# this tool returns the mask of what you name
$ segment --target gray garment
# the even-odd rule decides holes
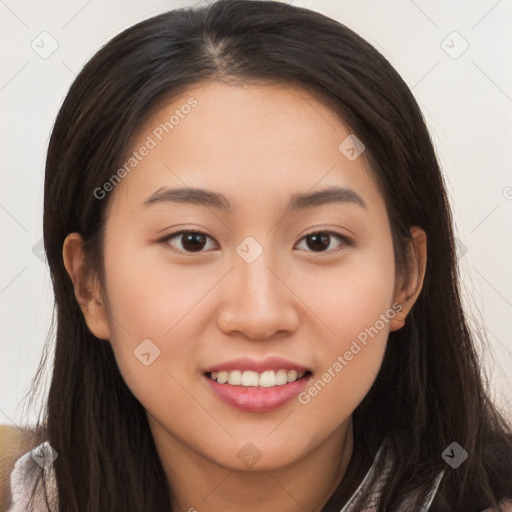
[[[382,443],[376,455],[373,463],[366,475],[352,496],[340,512],[375,512],[380,501],[382,489],[393,469],[393,461],[389,456],[385,463],[384,471],[377,477],[376,473],[375,475],[377,463],[383,455],[383,449],[384,443]],[[417,512],[428,512],[443,477],[445,470],[439,472],[432,485],[426,499],[422,504],[422,508],[417,510]],[[401,503],[400,508],[395,512],[409,512],[412,510],[411,505],[414,496],[409,496]],[[371,489],[369,503],[362,502],[361,497],[362,492]]]

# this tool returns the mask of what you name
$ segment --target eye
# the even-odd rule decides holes
[[[306,246],[314,252],[321,252],[338,253],[346,249],[346,247],[352,245],[351,240],[345,236],[333,231],[328,230],[311,233],[303,237],[301,240],[306,242]],[[208,240],[214,240],[210,236],[198,231],[189,231],[183,230],[178,232],[172,233],[159,241],[169,246],[177,252],[194,253],[206,252],[202,250],[207,244]],[[327,251],[331,244],[333,238],[338,239],[340,248]],[[180,247],[174,248],[171,241],[178,238]]]
[[[346,247],[352,245],[351,240],[345,236],[333,231],[326,230],[328,231],[321,231],[308,234],[301,239],[306,242],[306,246],[313,250],[313,252],[321,252],[338,253],[346,249]],[[327,250],[331,244],[333,238],[337,238],[341,243],[337,244],[342,247],[335,250]]]
[[[180,244],[182,248],[174,249],[178,252],[201,252],[206,243],[207,239],[214,240],[204,233],[195,231],[180,231],[175,233],[170,234],[160,241],[172,247],[171,240],[178,239],[180,240]]]

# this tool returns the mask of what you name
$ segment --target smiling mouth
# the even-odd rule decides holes
[[[228,384],[233,386],[248,387],[255,387],[266,388],[277,387],[303,379],[308,378],[311,374],[310,370],[299,372],[292,370],[281,369],[276,371],[272,370],[261,372],[236,370],[224,371],[206,372],[205,375],[210,379],[220,384]]]

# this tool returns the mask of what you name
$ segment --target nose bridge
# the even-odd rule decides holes
[[[237,256],[235,260],[235,277],[239,282],[241,295],[240,299],[244,301],[244,294],[249,300],[253,308],[264,310],[278,305],[272,303],[276,300],[276,295],[280,295],[279,283],[276,277],[270,268],[277,266],[273,253],[272,248],[268,247],[268,238],[260,243],[256,238],[249,236],[240,243],[236,249]],[[264,242],[266,247],[263,246]]]
[[[284,330],[288,331],[296,328],[297,316],[294,310],[292,300],[293,295],[280,280],[286,281],[285,277],[278,278],[282,266],[273,255],[277,253],[252,237],[248,237],[237,246],[233,261],[233,270],[230,274],[230,283],[227,289],[227,295],[224,299],[219,321],[219,326],[227,331],[234,330],[240,331],[253,338],[261,338],[270,336],[275,332]]]

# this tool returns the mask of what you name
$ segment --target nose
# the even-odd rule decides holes
[[[294,293],[291,273],[282,270],[282,265],[278,265],[274,262],[270,268],[264,252],[260,257],[251,263],[245,261],[236,254],[234,260],[234,267],[229,274],[224,284],[222,301],[217,316],[217,325],[225,334],[242,333],[244,337],[256,340],[268,339],[291,334],[298,328],[300,318],[298,312],[300,301]]]

